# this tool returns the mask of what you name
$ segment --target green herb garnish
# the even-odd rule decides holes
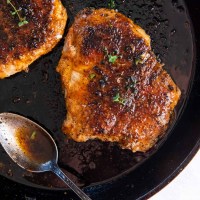
[[[125,105],[127,100],[122,98],[121,98],[119,93],[117,93],[116,96],[113,97],[113,102],[115,102]]]
[[[24,17],[22,22],[21,20],[18,24],[19,27],[24,26],[22,25],[28,24],[28,20],[27,22],[26,17]]]
[[[135,64],[138,65],[139,63],[142,64],[142,60],[140,58],[136,58],[135,60]]]
[[[144,64],[150,56],[150,54],[146,52],[144,52],[144,53],[139,56],[139,57],[135,59],[135,63],[136,65],[140,64]]]
[[[12,14],[10,15],[14,15],[12,16],[17,15],[18,19],[19,19],[18,26],[20,27],[26,24],[28,24],[28,20],[27,22],[26,17],[21,17],[19,13],[21,10],[21,8],[19,9],[16,8],[11,1],[12,0],[7,0],[7,4],[8,4],[12,7],[14,11],[10,13]]]
[[[110,0],[108,4],[108,6],[110,9],[114,9],[115,7],[115,0]]]
[[[113,64],[114,64],[118,57],[119,56],[113,55],[108,55],[109,62]]]
[[[92,79],[96,77],[96,74],[92,73],[90,75],[89,73],[89,78]]]
[[[36,131],[33,131],[30,138],[32,140],[34,140],[36,136]]]
[[[112,53],[112,54],[110,54],[109,56],[107,47],[105,47],[104,46],[103,51],[106,57],[108,57],[108,61],[113,64],[114,64],[118,57],[119,56],[113,54],[118,53],[117,52],[117,51]]]

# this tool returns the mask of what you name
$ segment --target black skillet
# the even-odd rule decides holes
[[[189,0],[185,3],[181,0],[116,0],[116,9],[132,19],[138,24],[143,27],[152,38],[152,47],[158,58],[165,63],[165,68],[170,74],[182,91],[182,97],[179,104],[176,109],[175,116],[165,137],[151,150],[145,154],[137,153],[134,154],[129,151],[122,150],[115,144],[103,143],[99,141],[89,141],[85,143],[76,143],[68,139],[61,132],[60,128],[66,113],[59,75],[54,71],[60,57],[64,41],[63,39],[52,52],[33,63],[30,67],[29,73],[20,73],[7,79],[0,80],[0,112],[7,111],[17,113],[28,117],[39,123],[53,135],[59,148],[59,164],[72,179],[80,186],[84,186],[86,191],[90,193],[93,199],[112,200],[110,199],[122,200],[145,199],[160,189],[175,177],[188,163],[199,148],[200,136],[200,68],[199,52],[200,46],[200,28],[199,24],[200,16],[200,3],[196,0]],[[7,156],[1,148],[0,151],[0,197],[5,199],[76,199],[75,195],[70,191],[66,190],[60,181],[53,175],[49,173],[35,175],[24,171],[16,166]],[[72,23],[74,15],[83,8],[88,7],[108,7],[108,1],[89,0],[85,1],[79,0],[64,0],[63,2],[68,11],[69,17],[68,23],[65,34]],[[196,36],[196,41],[195,43],[194,32]],[[194,25],[194,31],[193,28],[192,21]]]

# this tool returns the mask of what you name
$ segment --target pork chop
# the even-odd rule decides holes
[[[85,9],[79,12],[66,38],[62,56],[57,69],[61,76],[63,87],[65,92],[67,113],[62,129],[69,137],[78,142],[83,142],[92,139],[99,139],[103,141],[117,142],[122,148],[131,150],[134,152],[138,151],[145,152],[150,149],[165,132],[167,128],[174,109],[180,97],[181,93],[179,89],[173,81],[169,74],[163,69],[163,64],[159,63],[151,49],[150,42],[150,38],[141,27],[135,24],[127,17],[113,10],[103,9]]]
[[[67,17],[67,13],[60,0],[34,0],[30,1],[24,0],[4,0],[0,2],[0,79],[7,77],[23,70],[27,70],[28,66],[34,61],[41,56],[49,52],[58,42],[62,37],[66,23]]]

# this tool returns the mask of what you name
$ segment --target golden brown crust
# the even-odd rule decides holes
[[[125,16],[113,10],[103,9],[96,10],[86,9],[78,14],[66,38],[63,54],[59,63],[57,70],[61,75],[63,86],[66,93],[66,103],[68,114],[63,126],[63,132],[67,134],[73,139],[80,142],[96,138],[105,141],[118,142],[121,147],[134,151],[140,151],[144,152],[151,148],[166,129],[170,119],[172,112],[180,97],[180,91],[166,71],[162,67],[151,50],[149,36],[138,26]]]
[[[15,15],[11,15],[11,11],[14,9],[5,1],[0,1],[0,46],[3,48],[0,48],[0,78],[4,78],[11,75],[23,70],[26,70],[31,63],[42,55],[48,53],[58,42],[62,37],[66,23],[67,17],[67,13],[60,0],[37,0],[31,1],[23,0],[19,1],[13,0],[11,1],[17,9],[21,8],[20,15],[27,18],[28,24],[18,27],[19,18]]]

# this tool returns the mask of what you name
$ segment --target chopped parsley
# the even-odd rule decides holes
[[[92,73],[90,75],[89,73],[89,78],[92,79],[96,77],[96,74]]]
[[[105,48],[104,46],[103,51],[105,55],[108,59],[109,62],[113,64],[114,64],[118,57],[117,55],[113,55],[118,52],[116,51],[112,53],[110,55],[106,46]]]
[[[114,64],[118,57],[119,56],[113,55],[108,55],[109,62],[113,64]]]
[[[142,60],[140,58],[136,58],[135,60],[135,64],[138,65],[138,64],[142,64]]]
[[[36,136],[36,131],[33,131],[31,135],[31,138],[29,139],[34,140]]]
[[[140,64],[144,64],[148,59],[150,56],[150,54],[146,52],[144,52],[144,53],[139,56],[139,57],[135,59],[135,63],[136,65]]]
[[[119,93],[117,93],[116,96],[113,97],[113,102],[116,102],[121,104],[124,105],[126,104],[126,99],[121,98]]]
[[[114,9],[115,7],[115,0],[109,0],[108,6],[110,9]]]

